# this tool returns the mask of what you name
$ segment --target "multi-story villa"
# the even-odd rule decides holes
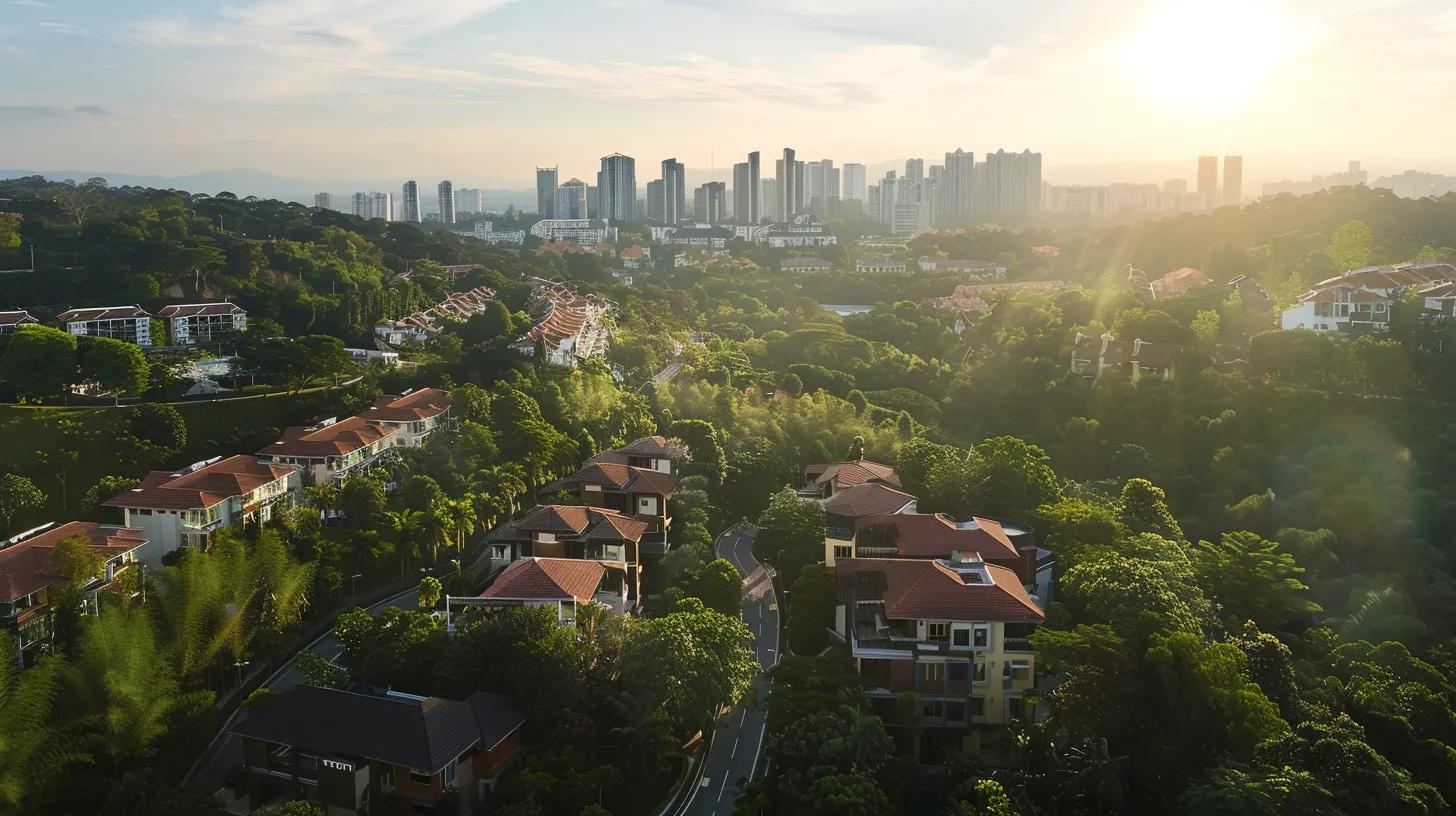
[[[51,641],[53,629],[52,591],[59,585],[70,582],[80,590],[83,611],[96,612],[97,594],[112,587],[117,578],[137,560],[137,553],[146,543],[140,530],[136,529],[73,521],[34,529],[0,542],[0,629],[12,632],[17,638],[18,655],[0,655],[0,660],[18,659],[21,665],[28,665]],[[96,557],[99,567],[97,574],[90,576],[65,575],[54,557],[55,548],[61,541],[79,537]]]
[[[961,749],[998,757],[1012,753],[1003,726],[1015,719],[1030,719],[1027,695],[1034,689],[1035,658],[1027,639],[1044,617],[1042,610],[1028,595],[1014,570],[953,552],[950,558],[929,560],[868,558],[840,558],[836,564],[839,605],[836,612],[836,630],[847,643],[874,710],[892,721],[901,719],[899,698],[912,691],[920,699],[924,757],[932,762]]]
[[[861,459],[852,461],[808,465],[804,474],[804,486],[799,493],[807,497],[830,499],[840,490],[866,483],[878,483],[898,488],[900,484],[898,476],[890,466]]]
[[[58,320],[70,334],[77,336],[108,337],[132,342],[144,347],[152,346],[149,314],[137,305],[71,309],[57,315]]]
[[[194,345],[213,342],[226,332],[240,333],[246,330],[247,312],[240,307],[228,302],[221,303],[177,304],[161,307],[156,316],[165,322],[170,344],[176,346]]]
[[[528,557],[511,563],[494,578],[486,589],[477,596],[446,596],[447,631],[454,632],[478,613],[516,606],[539,606],[553,609],[560,625],[574,627],[581,607],[594,604],[621,614],[626,607],[627,589],[624,573],[611,571],[601,562],[583,559]]]
[[[341,486],[350,475],[370,467],[404,438],[399,423],[375,423],[360,415],[339,420],[332,418],[311,426],[297,426],[286,428],[282,438],[256,453],[260,460],[277,465],[300,467],[302,482],[307,485],[332,483]]]
[[[647,523],[609,509],[579,506],[541,505],[532,509],[519,519],[499,526],[485,537],[492,564],[507,563],[530,557],[583,559],[600,562],[610,570],[617,570],[624,576],[628,593],[628,606],[639,599],[641,565],[640,554],[641,540],[648,527]]]
[[[437,388],[423,388],[415,390],[409,390],[399,395],[384,395],[376,398],[375,405],[361,413],[359,417],[373,424],[394,428],[397,435],[397,446],[420,447],[432,432],[448,424],[451,401],[449,393]]]
[[[160,565],[162,557],[182,547],[205,549],[213,533],[222,527],[270,520],[276,505],[289,501],[291,488],[297,486],[296,468],[280,463],[268,463],[254,456],[237,455],[223,459],[214,458],[175,472],[155,471],[148,473],[136,487],[122,492],[104,502],[104,506],[122,508],[124,526],[140,530],[147,543],[138,553],[138,559],[150,566]]]

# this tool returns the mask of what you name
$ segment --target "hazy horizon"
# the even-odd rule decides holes
[[[263,0],[61,4],[47,0],[1,0],[8,12],[0,30],[0,64],[21,81],[0,90],[0,125],[7,129],[6,166],[41,170],[83,168],[171,176],[247,167],[303,180],[454,178],[459,185],[528,188],[534,165],[558,165],[563,178],[591,176],[601,155],[620,150],[639,159],[639,182],[655,176],[656,163],[669,155],[720,178],[750,149],[772,154],[790,144],[801,156],[884,166],[914,156],[933,162],[947,150],[1038,150],[1053,184],[1156,180],[1156,176],[1085,178],[1074,169],[1112,165],[1185,168],[1176,177],[1191,177],[1194,157],[1204,152],[1246,155],[1246,190],[1266,181],[1330,172],[1361,158],[1374,175],[1410,169],[1447,170],[1456,120],[1450,47],[1456,39],[1456,10],[1437,0],[1113,0],[1097,5],[1056,0],[1015,8],[911,0],[892,9],[862,0],[761,2],[633,0],[545,7],[506,0],[449,0],[418,6],[390,0]],[[1389,168],[1376,165],[1378,156],[1411,157]]]

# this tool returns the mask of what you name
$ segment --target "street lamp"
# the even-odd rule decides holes
[[[362,574],[354,574],[350,576],[351,590],[351,604],[355,603],[356,595],[355,589],[356,587],[355,583],[357,578],[363,577]]]
[[[243,683],[243,678],[242,669],[250,665],[250,661],[238,661],[233,664],[237,670],[238,676],[238,686],[240,690]]]

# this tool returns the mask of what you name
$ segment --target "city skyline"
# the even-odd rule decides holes
[[[1445,138],[1456,117],[1438,90],[1451,80],[1444,53],[1456,28],[1456,12],[1433,0],[1232,0],[1204,19],[1193,0],[1116,0],[1112,9],[1056,0],[1029,8],[952,7],[916,1],[907,9],[795,0],[786,7],[621,0],[644,14],[628,33],[618,7],[575,4],[554,33],[563,47],[595,41],[599,30],[620,31],[643,57],[621,58],[590,49],[574,61],[540,56],[517,44],[539,31],[545,11],[520,3],[451,1],[421,9],[395,3],[322,0],[302,6],[259,0],[224,5],[193,1],[162,12],[145,4],[12,2],[0,31],[0,65],[24,72],[28,82],[0,91],[0,121],[8,131],[7,164],[39,170],[74,168],[175,175],[240,166],[317,179],[465,177],[494,188],[529,189],[533,167],[549,161],[581,177],[607,146],[654,163],[666,155],[727,181],[735,157],[789,143],[802,155],[879,165],[906,156],[936,157],[957,144],[981,154],[1031,144],[1062,166],[1171,161],[1202,153],[1259,157],[1245,168],[1244,187],[1326,171],[1353,157],[1404,157],[1389,173],[1451,159]],[[692,43],[695,50],[650,59],[644,43],[668,39]],[[696,141],[671,135],[688,122],[713,138]],[[1306,144],[1309,132],[1339,133],[1339,143]],[[1390,129],[1381,123],[1420,117],[1425,127]],[[456,129],[422,129],[421,121],[456,120]],[[909,138],[890,122],[923,122]],[[485,127],[506,117],[510,128]],[[804,84],[805,75],[834,79]],[[1072,184],[1086,179],[1049,174]]]

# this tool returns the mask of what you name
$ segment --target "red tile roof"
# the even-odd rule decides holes
[[[985,575],[987,582],[966,582],[957,571],[958,565],[938,560],[836,558],[839,597],[846,601],[884,601],[886,619],[913,620],[924,619],[980,622],[997,621],[1042,621],[1046,615],[1031,599],[1013,570],[993,564],[967,564],[963,569]]]
[[[0,546],[0,602],[10,603],[69,577],[58,572],[53,562],[54,547],[61,541],[74,536],[81,536],[96,555],[103,559],[109,559],[141,547],[146,543],[140,530],[74,521],[55,526],[5,546]]]
[[[856,520],[856,535],[858,540],[867,528],[883,525],[893,527],[896,533],[894,540],[900,557],[917,559],[948,558],[954,552],[968,554],[973,553],[988,561],[1014,561],[1022,557],[998,521],[974,517],[971,522],[959,525],[949,517],[939,514],[914,513],[864,516]],[[867,546],[861,539],[858,546]]]
[[[188,472],[153,471],[147,474],[135,488],[121,492],[102,504],[111,507],[177,509],[182,510],[208,508],[231,497],[244,495],[266,484],[285,478],[294,470],[290,467],[264,463],[253,456],[236,455]]]
[[[600,562],[577,559],[555,558],[526,558],[512,563],[481,593],[480,598],[519,600],[575,600],[580,603],[590,602],[607,568]]]
[[[325,425],[305,427],[288,427],[280,440],[259,451],[257,455],[322,458],[347,454],[397,433],[398,428],[388,425],[374,425],[361,416],[354,416]]]
[[[877,482],[869,482],[849,487],[835,493],[833,497],[823,502],[826,512],[840,516],[855,518],[874,515],[893,514],[917,500],[915,496]]]
[[[571,476],[548,485],[546,490],[575,490],[584,485],[594,485],[609,489],[635,493],[649,493],[669,497],[675,492],[679,479],[675,476],[649,469],[630,466],[613,462],[592,462]]]
[[[434,388],[423,388],[401,395],[384,395],[376,398],[375,405],[359,415],[368,421],[387,422],[412,422],[431,418],[447,412],[451,406],[451,398],[448,392]]]
[[[901,484],[894,470],[889,466],[862,459],[857,461],[839,462],[809,466],[806,470],[807,479],[819,485],[832,481],[836,488],[842,488],[877,480],[897,487]]]
[[[488,540],[509,541],[529,538],[531,533],[548,533],[570,538],[574,537],[631,541],[638,541],[647,529],[647,524],[609,509],[567,505],[541,505],[531,509],[520,519],[500,526],[487,536]]]

